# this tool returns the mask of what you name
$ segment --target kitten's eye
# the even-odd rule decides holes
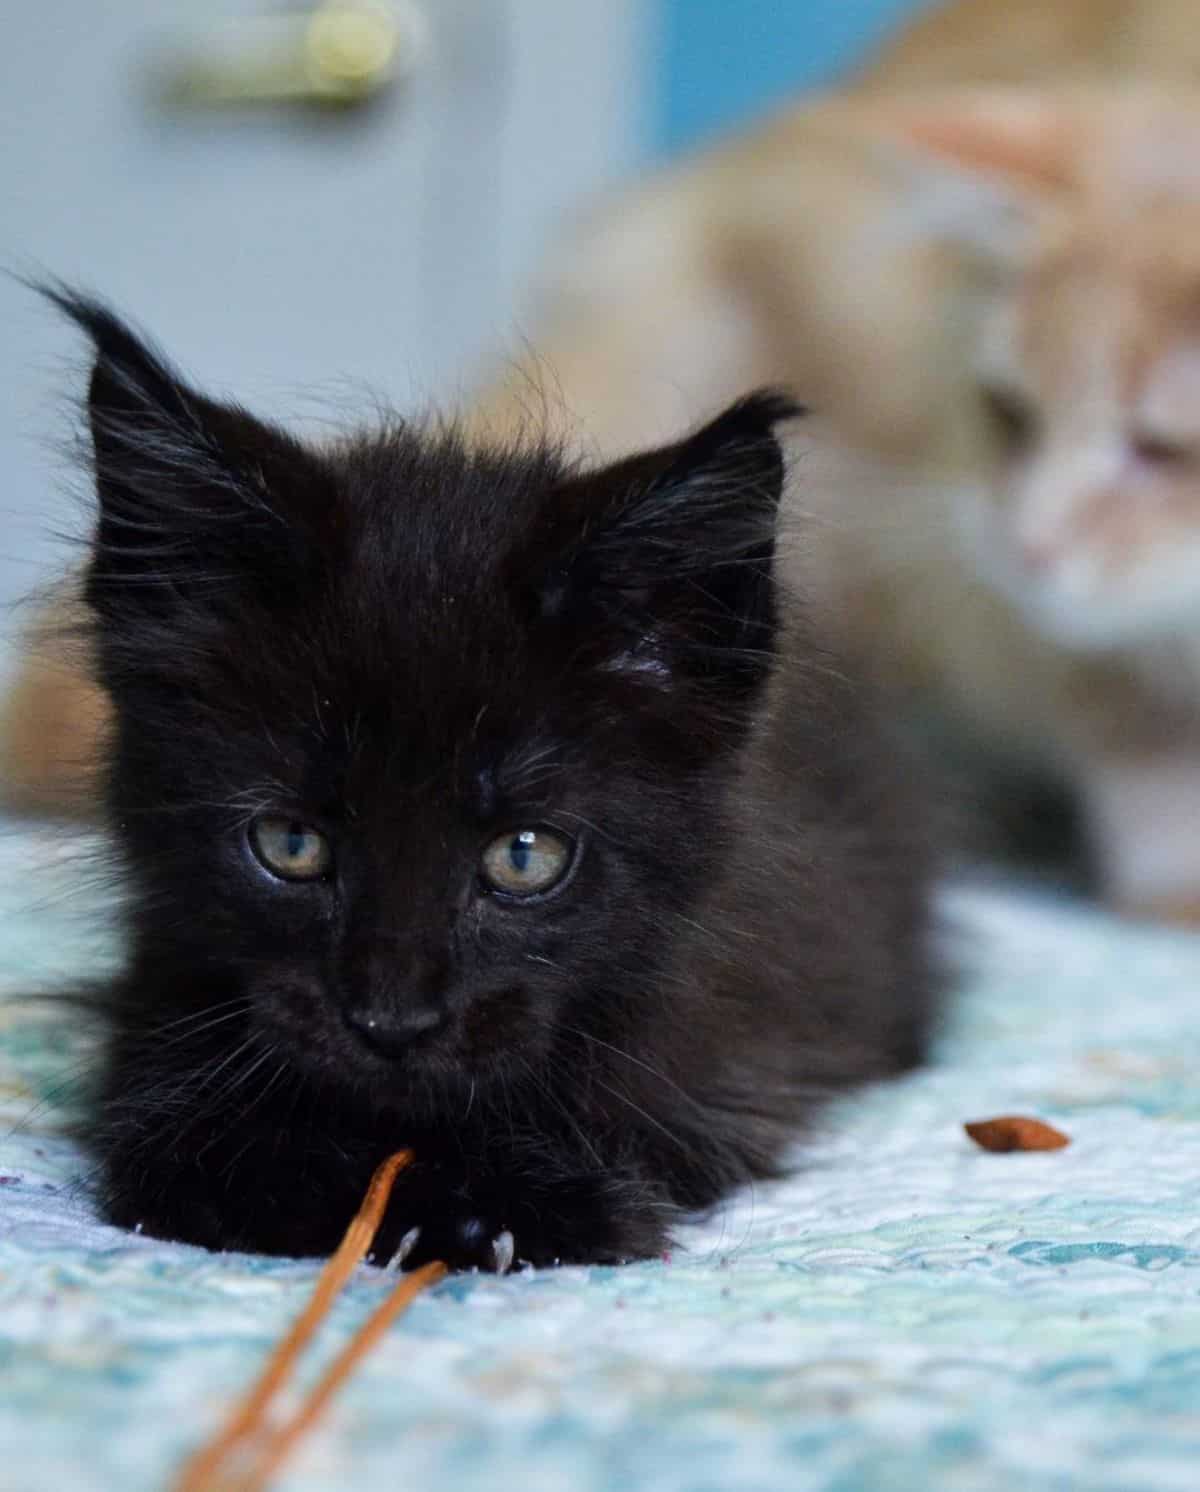
[[[1011,450],[1019,450],[1030,444],[1036,432],[1037,414],[1033,406],[1021,395],[1008,388],[984,386],[980,391],[986,414],[1005,446]]]
[[[1131,448],[1133,456],[1144,464],[1161,468],[1179,466],[1191,460],[1192,452],[1184,442],[1166,436],[1145,433],[1131,437]]]
[[[563,878],[571,863],[574,846],[567,837],[545,828],[519,830],[500,836],[488,845],[482,856],[482,869],[485,880],[495,890],[514,896],[526,896],[545,892]]]
[[[260,862],[271,874],[286,880],[312,880],[323,876],[328,870],[332,860],[332,851],[328,839],[322,834],[301,822],[274,815],[266,815],[254,821],[249,832],[251,846]]]

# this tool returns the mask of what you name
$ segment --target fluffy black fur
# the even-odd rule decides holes
[[[928,854],[907,790],[858,693],[818,647],[773,578],[776,514],[785,472],[773,425],[792,410],[776,397],[750,397],[682,443],[585,474],[542,445],[489,453],[400,423],[316,450],[231,405],[203,398],[102,305],[53,291],[97,348],[89,402],[99,513],[86,584],[101,678],[117,706],[108,802],[128,892],[129,967],[110,992],[111,1036],[93,1131],[108,1218],[159,1236],[280,1253],[323,1254],[336,1243],[380,1158],[403,1144],[414,1148],[378,1247],[383,1256],[419,1227],[407,1259],[503,1267],[509,1229],[520,1261],[617,1261],[660,1251],[680,1210],[706,1207],[743,1181],[772,1175],[820,1096],[915,1061],[929,1017]],[[569,876],[542,898],[506,901],[480,879],[480,852],[500,832],[545,824],[576,845]],[[261,813],[315,825],[334,846],[330,872],[317,881],[276,880],[253,855],[247,833]],[[395,1032],[414,1008],[437,1016],[434,1028],[381,1049],[363,1018]]]

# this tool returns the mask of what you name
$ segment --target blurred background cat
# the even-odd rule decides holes
[[[483,439],[547,417],[594,459],[672,438],[750,386],[784,381],[818,413],[797,437],[793,502],[821,516],[820,539],[790,561],[902,704],[948,733],[948,749],[1003,785],[1042,776],[1078,793],[1106,894],[1118,906],[1188,918],[1200,910],[1200,854],[1191,821],[1200,811],[1200,609],[1191,580],[1200,544],[1200,430],[1194,417],[1199,329],[1190,325],[1198,264],[1200,117],[1191,91],[1125,83],[1124,78],[1190,79],[1200,71],[1200,32],[1181,3],[1034,5],[965,0],[918,17],[843,94],[805,105],[608,201],[551,257],[525,331],[527,349],[484,386],[469,416]],[[42,656],[29,662],[7,706],[4,773],[10,796],[37,810],[93,801],[88,769],[106,708],[79,669]],[[929,88],[974,80],[1036,81],[1018,89]]]

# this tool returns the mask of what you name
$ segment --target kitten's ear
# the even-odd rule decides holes
[[[1021,263],[1038,213],[1067,192],[1078,178],[1081,118],[1068,99],[1015,89],[975,90],[924,97],[902,96],[870,103],[866,110],[871,126],[911,157],[913,174],[900,211],[903,237],[909,241],[942,242],[964,248],[983,261],[1009,268]]]
[[[769,667],[777,623],[772,573],[777,514],[785,476],[783,453],[774,430],[777,422],[802,412],[791,400],[775,393],[759,393],[743,400],[676,446],[638,456],[575,481],[564,495],[563,512],[574,513],[583,533],[542,593],[542,613],[584,622],[585,652],[601,668],[644,676],[648,683],[664,688],[684,680],[721,680],[730,687],[750,689],[762,681]]]
[[[1046,195],[1069,188],[1077,176],[1080,136],[1079,111],[1059,96],[1015,89],[978,89],[926,99],[906,97],[884,103],[880,110],[900,139],[964,170],[1004,180],[1017,191]]]
[[[89,335],[95,349],[87,409],[92,441],[98,510],[89,594],[94,603],[117,591],[136,607],[138,595],[151,607],[202,582],[211,593],[214,577],[252,572],[264,563],[272,569],[296,560],[295,550],[319,504],[320,475],[311,456],[287,436],[238,409],[208,399],[191,389],[166,361],[106,307],[86,297],[55,287],[43,292]]]

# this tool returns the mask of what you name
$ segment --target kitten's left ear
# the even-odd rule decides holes
[[[775,425],[802,412],[793,401],[777,393],[763,392],[744,399],[684,441],[663,450],[637,456],[574,481],[562,495],[561,513],[572,515],[583,531],[540,594],[543,614],[577,618],[585,624],[586,647],[599,667],[644,675],[649,683],[718,679],[731,688],[751,689],[761,682],[769,668],[777,621],[772,571],[778,510],[786,472]]]
[[[213,577],[259,577],[294,566],[306,531],[325,506],[321,474],[312,455],[286,435],[236,407],[209,399],[195,391],[159,354],[102,304],[58,286],[41,286],[43,293],[90,337],[95,350],[87,410],[91,429],[98,511],[88,596],[104,615],[125,616],[174,606],[191,595],[215,598]]]

